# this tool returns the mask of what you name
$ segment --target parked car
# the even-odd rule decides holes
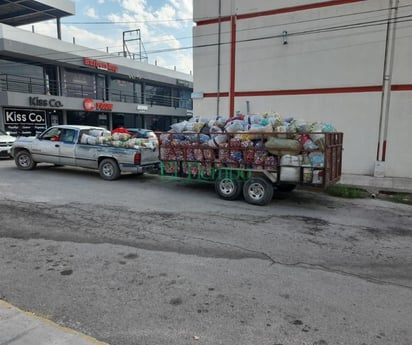
[[[133,137],[138,138],[142,138],[158,140],[156,135],[152,130],[139,128],[127,128],[127,130]]]
[[[12,145],[16,139],[16,138],[10,135],[9,133],[2,130],[0,130],[0,157],[5,157],[10,158],[11,156],[11,151]]]

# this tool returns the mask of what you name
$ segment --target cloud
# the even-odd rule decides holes
[[[193,70],[193,60],[192,55],[193,54],[182,51],[184,52],[178,52],[176,55],[178,63],[176,64],[177,66],[177,70],[181,72],[189,74],[189,73],[192,74]]]
[[[192,5],[192,0],[169,0],[160,7],[158,8],[154,8],[147,4],[147,0],[121,0],[121,8],[125,11],[123,14],[129,13],[130,16],[134,17],[139,24],[143,22],[147,25],[152,25],[175,28],[192,27],[192,18],[193,14]]]
[[[132,13],[132,15],[138,15],[143,17],[141,18],[148,18],[153,17],[152,14],[152,9],[147,5],[147,1],[145,0],[122,0],[120,3],[122,9]]]
[[[165,5],[155,12],[155,16],[157,21],[158,21],[157,25],[160,25],[168,27],[173,27],[177,28],[181,26],[180,25],[178,21],[174,20],[177,16],[176,8],[173,7],[168,5]]]
[[[93,32],[79,28],[80,27],[74,26],[64,25],[63,35],[62,39],[66,41],[70,41],[74,37],[76,44],[94,49],[102,50],[106,47],[114,47],[116,44],[116,40],[113,40],[108,37],[93,33]]]
[[[77,26],[62,24],[62,40],[66,42],[72,42],[74,38],[76,45],[79,45],[93,49],[101,50],[105,50],[105,47],[110,47],[113,49],[116,47],[119,52],[122,48],[121,43],[106,36],[100,35],[92,32],[88,30],[83,29]],[[57,31],[56,24],[53,20],[33,24],[35,33],[52,37],[57,38]],[[32,25],[26,25],[19,28],[29,31],[33,30],[32,29]]]
[[[179,18],[186,19],[190,19],[190,21],[185,21],[186,25],[188,23],[191,27],[192,25],[191,21],[193,17],[193,0],[169,0],[169,2],[175,9],[176,7],[176,12],[179,13]]]
[[[87,26],[62,24],[62,40],[70,42],[75,38],[76,45],[80,45],[103,51],[107,50],[111,53],[116,53],[123,50],[122,36],[124,31],[139,29],[144,46],[148,54],[150,64],[157,62],[158,66],[174,69],[186,73],[192,72],[192,50],[183,48],[191,47],[192,43],[191,37],[192,33],[192,0],[165,0],[161,6],[154,6],[158,2],[146,0],[96,0],[95,3],[106,4],[99,8],[100,18],[103,18],[102,11],[104,7],[109,12],[103,17],[112,23],[104,26]],[[55,22],[51,21],[34,24],[36,33],[57,37],[57,31]],[[86,17],[95,19],[99,18],[95,8],[89,7],[83,13]],[[131,52],[138,53],[138,42],[129,41],[128,45]],[[129,38],[136,38],[135,34],[131,33]],[[24,29],[31,30],[31,24]],[[117,5],[109,7],[109,2]],[[71,21],[76,21],[75,17],[71,17]]]
[[[33,28],[35,33],[45,35],[51,37],[57,38],[57,30],[56,23],[53,21],[44,21],[46,22],[42,22],[28,25],[21,26],[18,28],[28,31],[32,31],[32,27]]]
[[[148,41],[145,43],[148,50],[156,51],[159,50],[177,50],[181,48],[182,46],[180,41],[173,35],[162,35],[157,37],[151,41]]]
[[[98,19],[100,17],[96,14],[96,10],[93,8],[91,7],[86,10],[85,15],[89,17],[94,19]]]
[[[192,0],[166,0],[162,6],[154,8],[152,4],[155,3],[145,0],[120,0],[121,7],[118,12],[110,15],[109,18],[117,23],[133,21],[135,23],[127,25],[129,29],[140,29],[142,40],[146,49],[149,59],[149,63],[155,63],[159,66],[174,69],[175,65],[177,70],[185,73],[189,73],[193,70],[192,49],[179,50],[183,47],[191,47],[192,43],[191,37],[193,24],[192,21],[193,12],[192,5]],[[184,44],[179,38],[186,37]]]

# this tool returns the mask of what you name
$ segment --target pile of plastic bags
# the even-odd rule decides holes
[[[236,133],[236,137],[243,141],[252,141],[259,138],[261,133],[265,134],[274,133],[273,139],[267,145],[268,149],[289,149],[292,151],[300,151],[302,148],[307,149],[316,149],[324,146],[322,133],[336,131],[334,127],[330,124],[319,122],[311,122],[301,119],[288,118],[284,119],[277,113],[267,113],[260,115],[239,115],[233,118],[227,118],[219,116],[213,119],[207,119],[199,117],[194,117],[187,121],[186,120],[172,125],[169,133],[178,133],[183,134],[179,137],[174,137],[175,140],[206,143],[211,147],[216,147],[228,141],[231,137],[229,134]],[[296,140],[300,143],[289,141]],[[167,135],[163,137],[167,141]],[[191,136],[195,133],[199,135]],[[281,140],[279,139],[290,139],[288,140]]]
[[[231,138],[230,133],[237,133],[236,137],[243,141],[252,141],[259,138],[259,134],[274,133],[277,140],[272,139],[268,144],[268,149],[284,149],[293,151],[301,151],[302,147],[306,149],[313,149],[322,148],[324,145],[322,133],[336,131],[334,127],[330,124],[318,122],[311,122],[301,119],[288,118],[284,119],[276,113],[266,113],[262,115],[239,115],[233,118],[227,118],[219,116],[213,119],[207,119],[194,117],[187,121],[183,121],[172,125],[169,133],[181,133],[180,141],[199,141],[207,144],[212,147],[217,147],[226,142]],[[190,136],[191,132],[199,134],[198,136]],[[298,144],[289,140],[298,140]],[[301,136],[302,132],[306,135]],[[281,139],[290,139],[288,140],[279,140]]]
[[[226,118],[219,116],[213,119],[206,119],[199,117],[194,117],[187,121],[183,121],[172,125],[169,131],[160,135],[161,144],[160,157],[167,173],[176,173],[180,168],[186,174],[194,176],[198,173],[208,175],[211,167],[225,167],[263,169],[278,171],[281,166],[281,180],[286,181],[297,182],[300,178],[300,171],[299,166],[306,167],[303,171],[305,175],[305,182],[320,183],[319,181],[313,182],[313,176],[324,167],[325,132],[336,132],[335,128],[330,124],[319,122],[312,122],[301,119],[289,118],[284,119],[276,113],[266,113],[261,115],[240,115],[234,118]],[[181,165],[175,163],[181,161]]]
[[[147,138],[135,138],[129,133],[125,130],[121,129],[116,129],[111,132],[107,130],[92,129],[87,132],[89,133],[83,133],[80,138],[79,142],[83,144],[96,145],[101,145],[117,147],[137,149],[144,147],[153,149],[157,147],[157,141]]]

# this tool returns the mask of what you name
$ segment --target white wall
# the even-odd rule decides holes
[[[407,177],[412,178],[412,154],[410,149],[412,142],[411,130],[412,128],[412,91],[407,91],[403,92],[393,92],[391,98],[391,106],[388,130],[386,160],[386,176],[399,177]]]
[[[304,5],[308,3],[318,3],[325,2],[325,0],[315,0],[311,1],[305,0],[262,0],[221,0],[221,13],[222,17],[231,15],[232,14],[238,14],[238,15],[272,10],[275,9]],[[219,0],[193,0],[193,17],[195,22],[212,18],[217,18],[219,11]]]
[[[195,91],[212,92],[217,92],[218,60],[218,47],[217,43],[218,25],[213,25],[200,28],[196,26],[193,31],[193,34],[196,39],[195,45],[203,48],[195,48],[193,54],[193,64],[194,68],[197,72],[193,77],[194,81],[196,78],[198,87],[193,90]],[[221,47],[221,70],[220,74],[221,90],[228,91],[229,87],[230,65],[230,44],[223,44]],[[222,34],[221,38],[221,42],[230,42],[230,24],[226,23],[222,23],[221,30]]]
[[[412,91],[399,91],[391,93],[388,126],[386,165],[386,175],[397,177],[412,177],[412,155],[409,148],[412,142],[411,136],[412,122]],[[412,45],[411,22],[397,23],[396,41],[394,65],[392,80],[392,85],[412,84]],[[412,1],[408,0],[400,0],[400,6],[408,6],[412,7]],[[403,16],[408,15],[412,15],[412,8],[401,14]]]
[[[382,93],[379,89],[383,82],[386,36],[386,24],[374,25],[388,17],[390,0],[368,0],[349,4],[296,12],[236,20],[236,55],[235,92],[245,92],[333,88],[376,87],[372,92],[333,93],[327,94],[235,97],[235,110],[246,114],[246,101],[249,101],[251,113],[275,111],[285,116],[292,116],[314,121],[325,121],[333,124],[344,133],[343,173],[373,175],[379,140],[379,126]],[[412,157],[405,148],[408,144],[408,129],[412,127],[412,91],[392,91],[387,129],[386,176],[401,177],[412,177]],[[218,24],[199,25],[194,28],[194,46],[205,44],[208,48],[194,48],[194,90],[209,93],[217,93],[217,42]],[[412,27],[410,22],[398,24],[392,85],[412,85]],[[275,1],[222,0],[223,16],[234,13],[238,15],[313,3],[321,3],[325,1]],[[231,25],[229,20],[221,23],[221,39],[220,92],[228,92],[230,88],[230,55]],[[217,18],[219,0],[208,1],[194,0],[195,20]],[[217,103],[216,97],[194,100],[194,114],[212,117],[216,115]],[[399,16],[412,15],[412,0],[400,0]],[[229,97],[224,97],[219,100],[220,115],[229,116]],[[284,30],[288,32],[288,44],[284,46],[281,35]],[[360,23],[358,27],[347,30],[339,30],[339,26],[344,27]],[[326,32],[312,32],[316,29],[332,29]]]
[[[344,132],[343,173],[358,174],[362,174],[369,175],[373,173],[376,156],[379,128],[380,93],[366,95],[362,94],[324,95],[320,97],[312,95],[286,96],[264,97],[257,97],[251,100],[248,98],[241,98],[237,101],[244,104],[243,109],[246,109],[246,100],[250,100],[250,107],[251,113],[262,113],[266,111],[279,113],[286,118],[291,117],[313,121],[332,123],[338,130]]]
[[[236,89],[240,91],[247,90],[260,90],[316,88],[351,86],[376,85],[382,83],[382,70],[383,64],[386,28],[365,28],[343,31],[304,34],[304,32],[316,29],[320,27],[330,27],[349,24],[347,20],[317,21],[306,24],[285,24],[303,20],[314,19],[304,14],[292,14],[277,16],[276,25],[273,27],[273,16],[267,17],[238,21],[237,26],[238,31],[237,38],[236,66],[239,70],[236,76]],[[288,32],[287,40],[288,44],[284,45],[281,36],[283,30]],[[323,17],[328,17],[332,15],[331,10],[326,10],[321,12]],[[252,29],[259,26],[267,27],[260,30]],[[274,36],[274,38],[262,39],[258,38]],[[247,41],[251,39],[259,39],[254,41]]]

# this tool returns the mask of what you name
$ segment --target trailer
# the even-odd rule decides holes
[[[165,176],[172,176],[194,180],[200,180],[214,182],[216,192],[220,198],[227,200],[234,200],[243,195],[245,202],[256,205],[266,205],[271,201],[275,190],[282,191],[291,191],[299,185],[325,188],[339,181],[341,175],[343,142],[343,133],[339,132],[295,133],[281,133],[277,132],[261,133],[224,133],[226,139],[224,143],[218,143],[213,136],[208,141],[202,133],[167,133],[158,133],[160,148],[160,175]],[[308,147],[302,144],[302,139],[310,137],[315,138],[313,147]]]

